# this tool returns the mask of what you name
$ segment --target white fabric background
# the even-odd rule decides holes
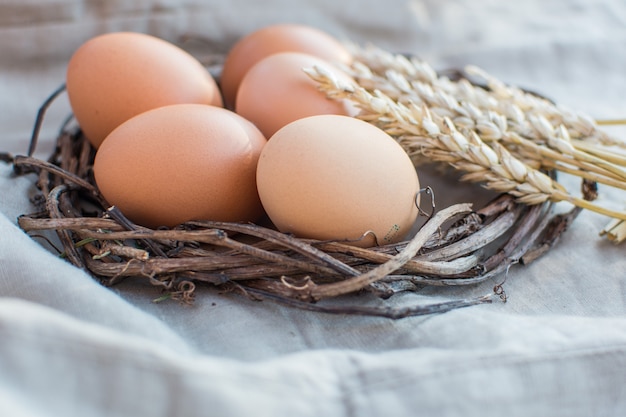
[[[33,177],[12,178],[10,167],[0,162],[0,404],[2,416],[194,416],[198,415],[339,416],[411,415],[472,416],[626,416],[626,246],[614,246],[597,235],[608,219],[585,211],[550,254],[529,266],[512,268],[505,284],[509,302],[472,307],[440,315],[394,320],[314,314],[200,288],[195,306],[182,306],[174,302],[151,303],[158,294],[149,284],[129,281],[108,290],[24,234],[16,225],[16,216],[32,209],[27,199],[33,192]],[[626,117],[626,6],[621,0],[500,2],[493,0],[394,0],[223,1],[145,0],[132,2],[0,0],[0,150],[24,154],[37,108],[63,80],[65,64],[74,49],[92,35],[113,30],[141,30],[178,43],[184,34],[205,40],[186,45],[204,53],[223,53],[239,36],[267,24],[285,21],[313,24],[340,38],[418,54],[438,68],[476,63],[503,80],[540,91],[561,103],[599,118]],[[474,288],[430,289],[391,300],[397,305],[490,293],[493,281]],[[46,157],[59,124],[69,110],[64,97],[54,105],[45,123],[38,155]],[[439,205],[465,200],[477,190],[428,177],[438,188]],[[602,188],[599,203],[624,207],[624,194]],[[619,136],[625,129],[612,129]]]

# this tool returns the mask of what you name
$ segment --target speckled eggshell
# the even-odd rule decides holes
[[[336,39],[325,32],[313,27],[297,24],[276,24],[261,28],[241,38],[230,50],[225,60],[220,82],[226,105],[230,108],[234,108],[239,85],[247,71],[255,64],[267,56],[281,52],[301,52],[313,55],[333,63],[349,63],[352,58],[347,49]]]
[[[275,54],[263,59],[251,68],[245,76],[240,85],[237,96],[236,112],[256,125],[268,139],[282,127],[295,120],[310,116],[324,114],[355,115],[358,111],[354,105],[348,100],[336,100],[328,98],[323,92],[318,89],[317,83],[304,72],[304,68],[322,67],[339,79],[350,84],[355,83],[349,76],[326,61],[311,55],[294,52],[285,52]]]
[[[194,104],[178,104],[151,110],[134,117],[118,126],[106,139],[97,151],[94,164],[94,173],[96,184],[109,204],[117,206],[125,216],[136,223],[147,227],[172,226],[191,220],[240,221],[250,222],[259,218],[263,213],[256,187],[256,165],[265,140],[254,126],[228,110],[214,106]]]
[[[381,245],[399,241],[409,232],[418,215],[416,202],[420,186],[416,171],[409,157],[397,142],[383,131],[368,123],[351,117],[335,115],[320,115],[297,120],[280,129],[267,143],[260,156],[257,169],[257,186],[262,203],[269,217],[280,231],[292,233],[299,237],[326,240],[350,240],[353,245],[366,247],[377,243]]]
[[[211,75],[196,58],[180,48],[164,40],[145,34],[129,32],[116,32],[97,36],[87,41],[75,51],[68,64],[66,76],[67,91],[72,110],[85,135],[94,146],[98,147],[107,135],[121,123],[142,112],[166,105],[186,103],[207,104],[222,106],[222,100],[217,84]]]

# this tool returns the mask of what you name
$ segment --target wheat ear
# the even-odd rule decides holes
[[[406,104],[396,101],[379,91],[370,92],[359,85],[342,82],[322,67],[304,69],[308,74],[330,98],[352,100],[361,108],[361,112],[357,117],[376,125],[396,139],[412,158],[426,157],[434,161],[443,162],[465,173],[461,179],[468,181],[481,182],[486,188],[514,195],[520,203],[537,204],[550,200],[555,202],[566,201],[579,207],[590,210],[618,219],[626,220],[626,213],[618,212],[601,207],[570,194],[558,183],[542,172],[529,166],[514,156],[497,142],[492,142],[492,147],[486,144],[476,132],[464,136],[449,117],[434,115],[425,104],[419,105],[412,103]]]
[[[390,67],[383,70],[379,62],[373,71],[366,64],[357,61],[349,70],[360,86],[370,91],[380,91],[400,103],[423,103],[436,115],[450,117],[459,130],[466,135],[471,131],[476,131],[484,141],[499,141],[518,157],[535,168],[556,169],[593,181],[620,188],[626,188],[626,171],[621,167],[626,166],[626,156],[610,155],[586,141],[572,141],[570,131],[579,138],[594,128],[585,118],[580,119],[588,123],[577,122],[577,128],[568,128],[563,124],[554,126],[548,119],[551,113],[541,111],[546,107],[555,113],[554,106],[546,100],[512,87],[507,87],[490,77],[494,92],[472,85],[465,78],[454,82],[444,76],[440,76],[425,62],[376,50],[374,56]],[[472,68],[474,74],[480,71],[476,68]],[[565,115],[558,120],[566,120]]]
[[[395,97],[379,85],[376,85],[376,76],[385,79],[398,75],[407,80],[394,87],[405,85],[407,93],[413,91],[415,82],[433,86],[435,90],[448,93],[460,101],[467,102],[482,110],[492,110],[508,116],[519,124],[529,126],[524,119],[539,116],[556,128],[561,125],[566,128],[571,138],[576,139],[582,138],[588,141],[594,141],[610,146],[626,147],[625,142],[612,137],[598,128],[598,123],[587,115],[553,103],[545,98],[504,83],[476,66],[467,66],[462,74],[473,78],[475,82],[484,84],[487,88],[478,87],[464,78],[458,81],[450,81],[449,77],[441,76],[426,62],[417,58],[392,53],[369,44],[365,49],[351,43],[350,48],[357,64],[351,69],[365,71],[361,75],[369,73],[374,75],[367,86],[364,80],[359,80],[360,85],[371,90],[378,89],[401,101],[400,97]],[[605,124],[626,123],[625,120],[601,122]]]

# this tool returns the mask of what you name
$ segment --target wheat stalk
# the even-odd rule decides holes
[[[491,141],[489,146],[480,136],[485,134],[484,130],[470,130],[458,127],[449,115],[435,114],[425,102],[418,103],[410,101],[402,102],[389,96],[379,89],[370,90],[359,84],[349,84],[338,80],[323,67],[304,69],[308,74],[330,98],[352,100],[362,109],[358,117],[378,126],[396,139],[414,160],[425,157],[433,161],[443,162],[463,172],[462,180],[482,183],[486,188],[514,195],[520,203],[537,204],[550,200],[555,202],[566,201],[579,207],[597,212],[616,219],[626,220],[626,213],[611,210],[572,195],[561,185],[539,170],[520,160],[497,141]],[[420,76],[433,77],[428,71],[423,71]]]
[[[609,240],[615,243],[620,243],[626,239],[626,221],[621,220],[617,219],[612,219],[599,234],[606,235]]]

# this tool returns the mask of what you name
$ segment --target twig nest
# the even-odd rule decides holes
[[[548,251],[579,213],[595,196],[595,179],[612,184],[623,177],[624,158],[615,156],[583,175],[583,199],[571,199],[556,181],[556,172],[567,162],[578,168],[589,165],[594,157],[582,154],[581,133],[566,115],[547,111],[558,125],[551,127],[523,109],[550,110],[550,104],[521,93],[487,77],[485,88],[439,76],[432,68],[405,57],[373,52],[370,60],[355,61],[350,67],[353,82],[344,82],[321,65],[305,71],[332,100],[350,100],[361,110],[357,118],[329,115],[308,117],[283,126],[268,142],[254,125],[229,111],[204,104],[177,104],[148,111],[121,124],[100,145],[87,140],[81,130],[63,127],[48,162],[22,156],[10,157],[16,173],[37,172],[40,192],[36,214],[20,216],[19,225],[27,232],[56,229],[65,259],[110,286],[125,278],[146,279],[166,292],[165,296],[191,302],[198,283],[311,310],[349,314],[366,314],[395,318],[434,313],[506,298],[500,282],[485,296],[399,308],[366,306],[323,306],[324,299],[368,291],[386,299],[399,292],[419,290],[424,285],[449,286],[478,284],[503,273],[515,263],[527,263]],[[421,228],[409,240],[403,240],[419,213],[419,182],[414,165],[424,160],[448,164],[464,172],[463,178],[503,193],[482,207],[459,204],[434,210]],[[252,223],[261,211],[261,201],[277,229]],[[577,205],[570,212],[553,215],[552,204],[564,199]],[[48,99],[39,113],[28,155],[33,151]],[[88,81],[84,91],[96,97],[111,93],[92,90]],[[154,68],[142,71],[141,76],[152,77]],[[85,124],[77,115],[80,127],[90,136]],[[130,68],[118,62],[113,71]],[[131,92],[128,101],[144,95]],[[615,225],[609,233],[621,234]]]

